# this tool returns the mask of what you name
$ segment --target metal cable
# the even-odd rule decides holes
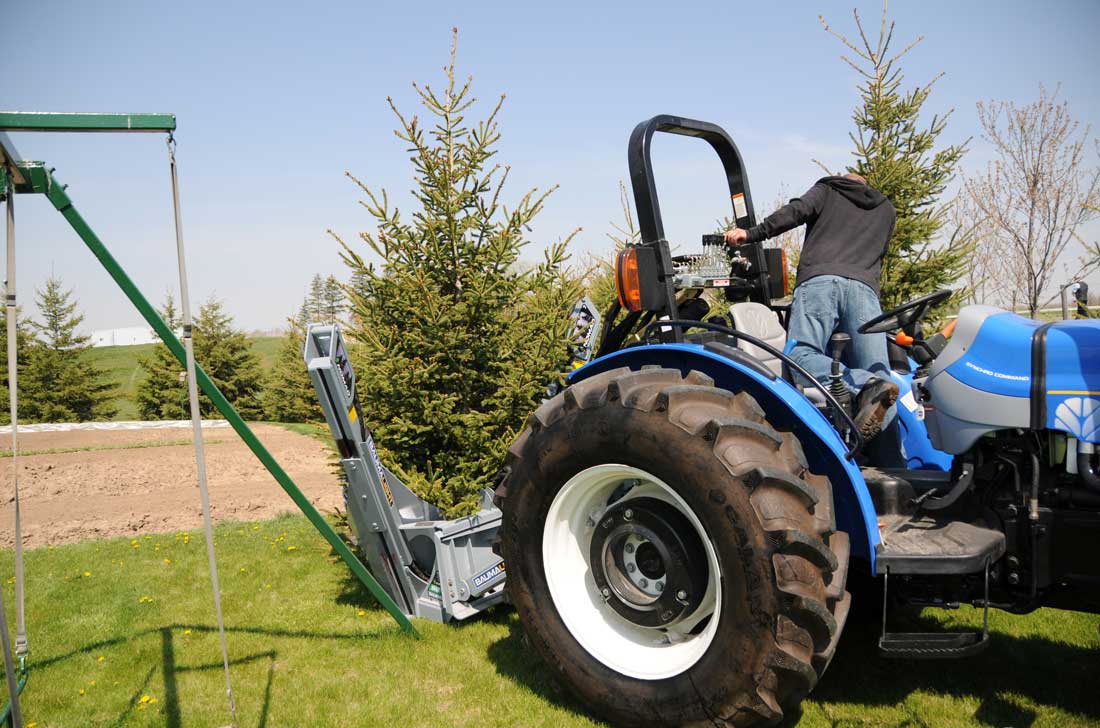
[[[227,695],[231,717],[231,723],[234,728],[238,725],[235,702],[231,686],[227,645],[224,624],[214,546],[204,449],[201,428],[201,419],[192,336],[192,323],[183,243],[174,137],[169,133],[167,142],[169,155],[180,287],[183,328],[182,340],[186,356],[186,373],[200,495],[208,560],[221,648]]]
[[[24,608],[24,580],[18,472],[18,412],[17,408],[18,392],[17,367],[18,362],[15,258],[14,185],[9,174],[6,204],[6,249],[7,259],[6,282],[6,320],[8,383],[12,441],[12,480],[14,492],[15,532],[16,646],[16,650],[22,661],[27,652],[27,641]],[[3,651],[3,656],[14,728],[23,728],[16,674],[13,663],[7,617],[0,598],[0,647]]]

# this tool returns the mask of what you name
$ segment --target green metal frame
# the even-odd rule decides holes
[[[77,132],[170,132],[176,129],[176,117],[172,114],[138,113],[133,114],[117,113],[76,113],[0,111],[0,128],[9,131],[54,131]]]
[[[23,162],[4,134],[0,133],[0,174],[5,167],[13,179],[16,194],[43,194],[61,214],[181,364],[185,366],[185,349],[180,341],[133,282],[74,206],[66,191],[43,162]],[[356,576],[406,633],[419,637],[417,630],[340,536],[309,501],[200,366],[196,364],[197,384],[311,523]],[[14,112],[0,112],[0,131],[132,131],[169,132],[175,128],[175,116],[167,114],[61,114]]]
[[[17,679],[17,694],[21,696],[26,685],[29,675],[29,669],[27,665],[26,655],[20,657]],[[10,728],[14,728],[13,704],[10,698],[1,712],[0,710],[0,724]]]

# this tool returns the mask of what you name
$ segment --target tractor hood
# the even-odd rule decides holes
[[[955,454],[968,450],[977,438],[990,431],[1012,427],[1061,430],[1085,442],[1100,442],[1100,321],[1064,321],[1043,323],[987,306],[964,307],[950,343],[933,364],[924,386],[927,393],[925,412],[930,437],[937,448]]]

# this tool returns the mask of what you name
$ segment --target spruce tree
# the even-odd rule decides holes
[[[0,424],[6,425],[10,424],[8,360],[7,359],[7,306],[0,306]],[[22,307],[17,309],[17,331],[16,335],[17,345],[18,375],[20,394],[20,409],[27,400],[27,392],[25,388],[27,360],[30,348],[37,344],[22,315]],[[19,416],[21,421],[25,418],[21,411]]]
[[[926,124],[921,121],[922,110],[939,76],[924,85],[905,90],[899,60],[923,39],[918,38],[896,54],[890,49],[896,25],[887,19],[889,6],[885,3],[877,41],[872,43],[865,32],[858,11],[853,11],[860,40],[858,46],[820,19],[825,28],[855,54],[857,61],[842,55],[842,59],[862,77],[858,88],[862,101],[853,114],[856,130],[849,135],[854,145],[855,163],[847,169],[861,175],[892,202],[898,214],[895,229],[883,262],[881,297],[884,309],[921,295],[949,286],[963,275],[974,244],[969,233],[959,227],[943,240],[941,234],[947,220],[947,210],[938,200],[955,173],[967,144],[938,145],[950,114],[934,115]]]
[[[548,382],[559,377],[568,353],[569,311],[580,289],[565,266],[568,238],[548,247],[540,264],[525,267],[519,260],[531,222],[543,208],[550,192],[529,191],[507,208],[503,199],[509,168],[492,162],[500,136],[497,118],[503,96],[480,122],[466,121],[473,99],[470,79],[458,84],[455,75],[455,48],[453,44],[442,91],[414,84],[430,123],[403,114],[389,101],[398,121],[397,135],[409,148],[414,180],[414,209],[408,217],[392,206],[385,190],[377,193],[348,173],[366,196],[365,205],[378,230],[359,236],[382,262],[378,269],[365,261],[361,251],[340,241],[354,285],[350,287],[352,358],[357,371],[363,415],[372,426],[388,463],[416,492],[454,514],[472,511],[481,488],[489,487],[501,466],[506,448],[542,396]]]
[[[327,323],[339,323],[346,308],[346,299],[344,287],[334,276],[330,275],[324,280],[322,298],[322,322]]]
[[[212,298],[203,304],[193,322],[195,360],[240,414],[247,419],[258,419],[263,415],[260,400],[262,374],[258,357],[252,350],[244,333],[233,327],[232,320],[220,301]],[[183,419],[189,416],[184,368],[164,344],[160,342],[150,356],[139,360],[147,375],[138,386],[138,404],[142,417],[149,419]],[[213,404],[200,390],[200,410],[203,417],[218,416]]]
[[[320,274],[315,274],[311,280],[309,291],[306,300],[305,305],[308,315],[308,323],[320,323],[324,322],[325,312],[325,284],[324,280]]]
[[[262,397],[265,419],[277,422],[321,422],[324,418],[320,404],[307,371],[303,356],[305,329],[297,319],[292,318],[287,321],[287,327],[272,368],[266,377]]]
[[[112,403],[116,388],[105,380],[105,372],[94,364],[88,356],[90,337],[79,333],[77,329],[85,318],[78,311],[78,302],[56,276],[50,276],[44,289],[36,290],[36,300],[41,321],[29,320],[29,325],[37,334],[37,342],[26,349],[26,368],[20,371],[20,419],[30,422],[79,422],[110,419],[117,411]]]
[[[298,327],[304,331],[311,322],[310,319],[310,313],[308,301],[304,299],[302,304],[294,318],[294,322]]]

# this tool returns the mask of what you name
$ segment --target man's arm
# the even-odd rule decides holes
[[[754,243],[777,236],[813,219],[820,213],[828,192],[825,185],[816,184],[800,197],[794,198],[788,203],[767,217],[759,224],[747,230],[737,229],[727,231],[725,237],[727,244],[736,244],[744,242]]]

